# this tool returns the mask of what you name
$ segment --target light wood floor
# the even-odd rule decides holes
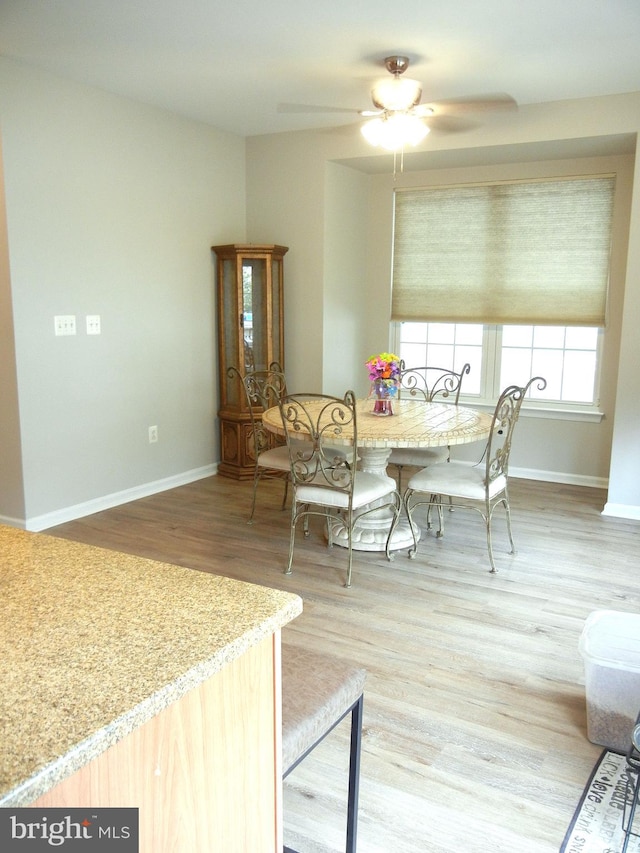
[[[214,477],[48,530],[51,534],[296,592],[304,598],[304,613],[284,630],[287,640],[353,660],[368,670],[365,699],[359,835],[359,853],[556,853],[599,749],[586,739],[583,663],[577,649],[585,617],[596,608],[640,612],[640,523],[601,516],[606,494],[600,490],[512,479],[511,494],[517,556],[508,555],[503,517],[496,517],[494,544],[499,574],[489,575],[483,524],[475,513],[447,513],[445,537],[424,536],[414,562],[399,551],[392,564],[379,554],[356,554],[352,589],[342,587],[347,556],[342,548],[327,549],[318,526],[309,540],[298,538],[293,576],[283,576],[288,544],[288,511],[281,512],[281,483],[261,483],[254,525],[245,524],[251,485]],[[285,794],[285,841],[304,853],[342,850],[349,727],[344,723],[287,779]]]

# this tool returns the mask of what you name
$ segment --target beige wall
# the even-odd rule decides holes
[[[217,454],[216,417],[217,407],[213,245],[245,239],[245,155],[243,139],[126,99],[50,77],[6,60],[0,60],[0,112],[12,305],[6,297],[0,304],[3,326],[13,325],[21,441],[0,439],[1,471],[21,464],[25,523],[32,530],[215,471]],[[19,486],[3,479],[0,495],[0,517],[15,517]],[[78,329],[76,337],[53,337],[55,314],[76,314]],[[85,315],[101,315],[102,335],[86,336]],[[148,426],[158,425],[160,442],[148,444]],[[13,399],[11,422],[18,415]]]
[[[24,496],[21,465],[22,461],[18,404],[18,399],[9,258],[5,210],[4,205],[0,202],[0,402],[0,492],[2,505],[0,510],[11,523],[18,524],[25,518]],[[4,198],[4,185],[1,152],[0,148],[0,200]]]
[[[285,366],[290,387],[321,390],[323,381],[323,359],[322,348],[324,316],[323,306],[324,298],[325,160],[313,156],[299,143],[297,133],[255,138],[265,142],[258,147],[256,156],[251,155],[253,140],[247,138],[247,190],[251,197],[247,204],[247,237],[251,242],[280,243],[289,247],[284,264],[285,292]]]
[[[376,304],[372,301],[370,272],[367,267],[368,221],[370,182],[367,176],[355,170],[329,162],[326,166],[325,190],[326,194],[324,253],[325,282],[323,304],[323,333],[322,348],[323,372],[322,391],[338,395],[345,393],[344,365],[348,363],[354,365],[362,364],[362,353],[366,348],[369,317]]]
[[[640,515],[640,336],[639,332],[640,326],[640,191],[637,187],[633,195],[626,277],[627,285],[625,291],[616,403],[608,500],[605,509],[606,514],[638,519]],[[636,150],[636,175],[640,175],[640,152]]]

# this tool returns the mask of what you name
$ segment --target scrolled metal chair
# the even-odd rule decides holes
[[[523,386],[511,385],[504,389],[499,398],[493,414],[490,434],[481,460],[474,466],[455,460],[429,466],[411,477],[403,498],[413,535],[413,545],[409,552],[411,558],[416,557],[417,541],[414,518],[415,510],[420,506],[427,506],[427,522],[430,527],[430,512],[433,507],[437,508],[439,522],[438,537],[444,536],[442,502],[444,497],[449,497],[454,508],[473,509],[480,513],[485,523],[491,574],[496,572],[492,544],[492,519],[495,509],[501,505],[505,508],[508,535],[512,554],[516,554],[511,527],[511,515],[508,488],[508,466],[514,431],[523,401],[532,385],[537,384],[538,391],[546,388],[546,380],[538,376],[532,378]]]
[[[286,393],[286,383],[285,376],[279,364],[275,362],[270,365],[269,369],[248,371],[244,375],[235,367],[229,367],[228,374],[230,379],[236,378],[241,384],[244,392],[251,421],[251,445],[249,452],[254,461],[253,491],[251,509],[247,523],[252,523],[255,511],[258,483],[263,479],[278,479],[284,482],[284,491],[282,507],[284,509],[287,499],[290,467],[289,452],[286,444],[274,445],[274,436],[266,430],[262,422],[262,412],[268,408],[276,406],[279,398]]]
[[[459,372],[450,369],[425,366],[406,369],[402,360],[397,398],[407,397],[425,402],[450,402],[457,405],[459,400],[463,378],[470,372],[470,364],[465,364]],[[423,468],[449,459],[450,449],[446,447],[434,448],[393,448],[387,464],[397,468],[398,490],[402,492],[402,472],[404,467],[409,466]]]
[[[357,426],[355,394],[348,390],[343,398],[320,394],[285,395],[279,399],[280,412],[289,450],[292,490],[290,546],[288,564],[284,574],[291,574],[297,524],[302,518],[305,536],[309,537],[309,518],[316,515],[325,517],[327,524],[328,547],[333,547],[333,528],[336,512],[347,536],[348,563],[345,587],[350,587],[352,574],[352,534],[358,518],[385,507],[392,508],[395,523],[401,510],[402,501],[394,479],[388,476],[358,471],[356,464],[335,448],[345,441],[345,451],[350,443],[357,448]],[[387,558],[390,559],[388,537],[386,545]]]

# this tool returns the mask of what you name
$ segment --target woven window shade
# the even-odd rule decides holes
[[[395,191],[392,321],[470,322],[500,324],[601,326],[605,325],[614,187],[614,176]]]

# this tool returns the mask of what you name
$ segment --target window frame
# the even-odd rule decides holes
[[[597,328],[596,364],[594,378],[594,403],[574,403],[552,400],[526,400],[521,410],[524,415],[532,417],[591,422],[600,422],[605,414],[600,410],[602,361],[603,359],[605,328]],[[490,324],[472,324],[483,325],[480,394],[465,393],[463,383],[459,404],[471,406],[481,410],[493,411],[496,401],[502,390],[499,379],[502,348],[502,325]],[[390,326],[391,351],[401,353],[401,329],[402,321],[391,321]]]

